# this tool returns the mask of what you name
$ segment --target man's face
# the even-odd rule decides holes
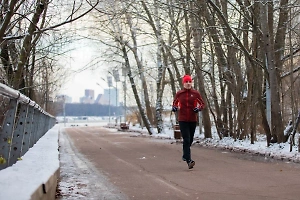
[[[183,84],[184,88],[187,89],[191,89],[192,85],[192,81],[185,81]]]

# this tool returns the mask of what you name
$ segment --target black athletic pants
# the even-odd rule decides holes
[[[189,122],[179,121],[180,130],[183,140],[183,157],[187,162],[188,163],[191,159],[191,152],[190,147],[193,142],[194,135],[196,127],[196,122]]]

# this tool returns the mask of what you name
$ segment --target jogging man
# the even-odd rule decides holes
[[[187,162],[189,170],[194,167],[195,163],[191,158],[191,152],[190,148],[193,142],[194,135],[197,123],[198,115],[197,113],[203,109],[205,105],[203,100],[199,92],[192,88],[192,79],[190,75],[186,75],[182,78],[183,86],[184,88],[176,93],[173,103],[172,108],[173,113],[178,111],[178,118],[180,129],[181,134],[183,139],[183,153],[182,160]]]

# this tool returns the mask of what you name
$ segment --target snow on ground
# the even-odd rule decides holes
[[[58,147],[58,136],[59,126],[57,125],[51,129],[41,138],[38,141],[33,147],[29,149],[21,159],[11,166],[4,169],[0,171],[0,200],[23,200],[30,199],[32,194],[36,191],[39,186],[48,181],[49,177],[55,173],[59,168],[59,162],[58,158],[59,152],[57,151]]]
[[[243,140],[238,140],[234,141],[234,139],[230,137],[224,137],[221,141],[215,131],[212,132],[213,138],[209,139],[205,139],[203,134],[199,134],[199,127],[196,128],[195,134],[194,145],[200,145],[205,147],[214,148],[226,149],[231,151],[240,152],[263,156],[269,158],[279,159],[284,161],[300,163],[300,153],[298,153],[298,147],[294,145],[291,153],[290,150],[290,146],[289,142],[277,144],[271,144],[268,148],[265,135],[259,134],[256,136],[257,140],[254,144],[251,144],[250,138]],[[174,139],[174,133],[173,129],[169,128],[165,128],[163,134],[158,134],[151,136],[154,137]],[[139,128],[139,126],[130,126],[131,130],[141,131],[145,134],[147,134],[147,130]],[[297,144],[299,132],[295,138]]]

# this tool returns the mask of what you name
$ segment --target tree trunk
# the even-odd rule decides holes
[[[155,112],[158,133],[160,133],[164,132],[164,129],[162,115],[163,107],[162,102],[164,87],[163,83],[163,79],[165,71],[165,63],[167,62],[163,62],[162,58],[163,48],[163,37],[161,31],[161,24],[160,22],[158,9],[156,0],[154,0],[155,12],[154,21],[155,19],[156,30],[157,50],[157,74],[156,85],[157,91],[156,95],[157,95],[156,101]]]
[[[134,96],[140,113],[144,124],[146,128],[148,131],[149,135],[150,135],[154,134],[154,130],[152,128],[149,120],[143,108],[142,104],[140,100],[136,86],[136,85],[132,76],[132,74],[128,57],[126,48],[124,44],[120,44],[122,45],[122,49],[123,57],[125,61],[125,66],[127,70],[128,68],[128,75],[131,85]]]
[[[153,114],[150,102],[148,90],[147,81],[145,77],[145,72],[143,64],[141,61],[141,60],[138,55],[137,46],[137,42],[136,33],[133,27],[132,26],[132,20],[130,16],[126,14],[126,16],[127,22],[130,28],[131,36],[131,38],[133,42],[133,47],[130,46],[129,43],[126,43],[126,46],[129,47],[133,54],[138,68],[138,71],[139,73],[142,86],[143,99],[145,108],[146,108],[146,112],[149,120],[152,125],[154,121],[154,119]]]
[[[198,86],[199,91],[203,99],[206,106],[202,111],[204,130],[205,139],[206,138],[212,138],[211,125],[207,100],[207,96],[205,90],[204,81],[204,77],[202,71],[202,26],[200,20],[198,22],[194,15],[191,15],[190,19],[191,23],[194,45],[194,52],[196,64],[195,69],[196,67],[196,73],[199,85]],[[192,9],[196,6],[192,3],[191,2],[190,7]],[[200,14],[200,12],[196,10],[193,11],[196,12]]]
[[[28,28],[28,33],[25,37],[23,43],[20,55],[16,73],[13,81],[13,85],[14,89],[20,89],[20,85],[22,82],[24,78],[25,77],[21,77],[24,75],[24,67],[28,61],[29,55],[30,57],[30,52],[32,48],[32,40],[33,34],[36,29],[41,15],[43,11],[45,6],[43,1],[38,1],[37,4],[35,12],[33,16],[30,24]]]
[[[5,31],[6,33],[9,24],[13,15],[15,14],[14,11],[15,11],[14,9],[18,0],[11,0],[9,6],[8,4],[8,0],[7,3],[2,2],[3,4],[1,5],[2,9],[1,17],[2,19],[2,16],[6,16],[0,21],[2,22],[0,28],[0,44],[4,43],[3,42],[3,38],[5,35]]]
[[[218,32],[215,27],[216,27],[216,24],[210,13],[208,13],[208,8],[205,1],[199,0],[198,3],[199,4],[201,9],[200,10],[206,21],[208,26],[208,29],[209,37],[211,37],[214,50],[215,54],[217,58],[217,64],[219,71],[220,87],[221,97],[221,101],[226,97],[222,96],[225,94],[225,89],[223,84],[223,80],[224,71],[227,67],[227,62],[225,57],[225,53],[222,48],[221,43],[218,37]],[[215,99],[214,97],[216,115],[213,116],[215,116],[215,120],[217,131],[219,136],[222,137],[222,132],[224,131],[224,127],[221,116],[222,114],[219,105],[217,96]]]
[[[274,61],[274,49],[272,39],[270,36],[273,35],[271,30],[268,29],[269,25],[268,26],[268,22],[270,18],[267,17],[268,9],[268,2],[269,1],[265,0],[260,3],[261,9],[261,28],[263,36],[263,39],[264,49],[266,53],[267,66],[269,75],[269,82],[271,93],[271,129],[272,137],[274,138],[273,142],[277,141],[279,143],[283,142],[284,139],[283,126],[281,110],[280,98],[279,93],[279,83],[277,78],[277,74],[276,67]]]

